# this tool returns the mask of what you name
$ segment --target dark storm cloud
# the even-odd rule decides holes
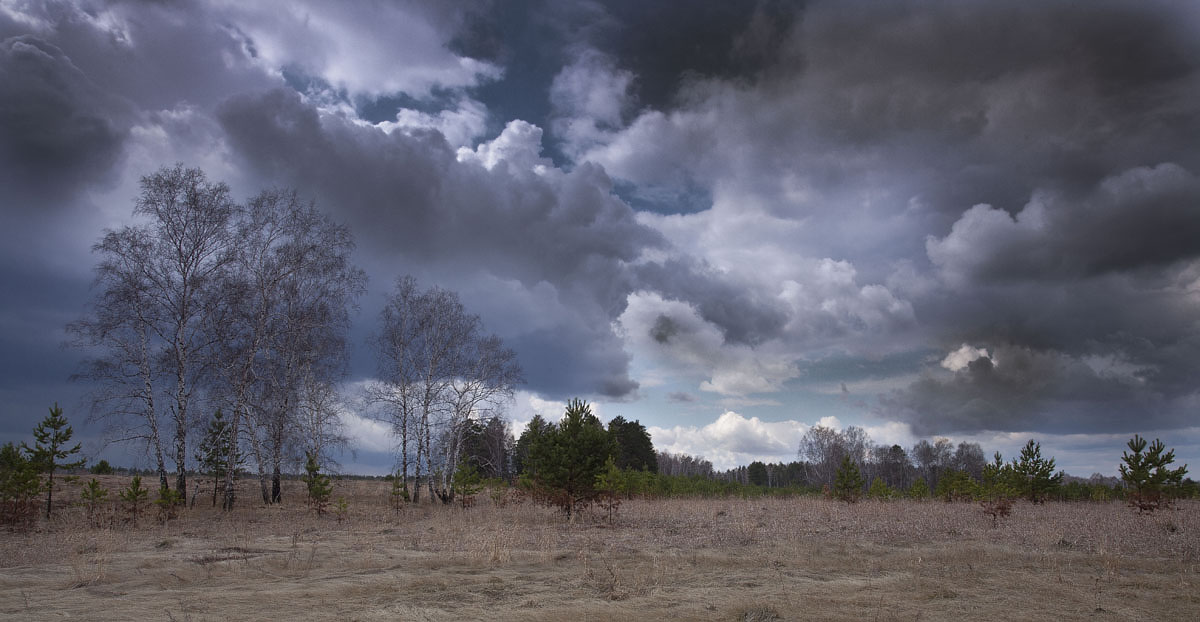
[[[253,64],[254,49],[247,38],[220,9],[204,3],[182,3],[71,1],[45,0],[23,4],[20,9],[33,24],[10,21],[0,14],[0,32],[35,32],[37,36],[52,42],[92,81],[145,109],[169,109],[183,103],[204,106],[211,105],[229,93],[251,88],[259,88],[272,77]]]
[[[231,142],[247,164],[280,181],[315,193],[328,208],[346,219],[374,251],[489,268],[532,285],[544,280],[563,287],[586,282],[603,308],[616,309],[625,290],[623,264],[637,258],[642,249],[662,244],[658,233],[635,222],[632,210],[611,194],[611,183],[599,168],[585,165],[565,173],[555,171],[545,177],[520,168],[522,162],[502,161],[491,169],[469,162],[461,162],[439,133],[430,131],[386,134],[331,116],[322,117],[293,91],[277,91],[234,98],[221,108],[219,116]],[[512,139],[513,157],[535,158],[540,132],[523,124],[498,140]]]
[[[1196,8],[1169,2],[1091,4],[1086,12],[1066,3],[890,3],[869,9],[853,3],[822,2],[805,5],[778,51],[749,81],[722,78],[719,73],[686,82],[674,105],[645,112],[591,155],[625,183],[679,187],[683,180],[704,180],[719,200],[752,203],[784,220],[802,221],[791,252],[848,260],[867,283],[888,280],[911,301],[926,344],[947,353],[965,342],[1010,350],[986,377],[981,364],[949,381],[933,376],[891,396],[889,415],[906,418],[925,433],[1025,426],[1029,429],[1110,428],[1126,420],[1137,403],[1146,421],[1178,426],[1180,409],[1196,400],[1195,388],[1183,379],[1200,371],[1194,291],[1200,254],[1200,154],[1190,137],[1200,135],[1200,43]],[[1111,361],[1137,379],[1092,369],[1098,361]],[[613,64],[639,73],[638,64],[617,53]],[[1032,388],[1026,381],[1039,372],[1052,380]],[[728,221],[737,225],[741,212],[729,208]]]
[[[739,80],[755,74],[774,59],[793,21],[804,5],[800,2],[726,2],[719,0],[700,0],[688,3],[686,11],[667,3],[621,0],[598,3],[608,19],[593,29],[588,43],[619,59],[623,66],[635,68],[638,77],[634,84],[634,93],[639,105],[657,109],[672,107],[682,86],[692,80],[713,78]]]
[[[128,129],[127,112],[121,102],[98,87],[57,47],[36,37],[25,35],[0,41],[0,195],[10,210],[23,202],[36,210],[62,208],[64,202],[86,185],[108,179],[119,160]]]
[[[49,0],[0,6],[0,198],[12,231],[47,231],[87,208],[108,214],[90,235],[69,230],[18,262],[55,260],[57,247],[93,240],[115,213],[126,214],[137,177],[179,158],[243,189],[291,185],[352,228],[379,290],[406,271],[448,288],[487,284],[463,295],[518,351],[532,390],[552,399],[584,394],[630,399],[641,391],[631,371],[660,357],[668,400],[685,401],[684,385],[752,396],[810,384],[861,391],[924,372],[921,380],[887,395],[879,414],[911,422],[918,433],[988,430],[1081,431],[1193,424],[1200,371],[1200,179],[1200,37],[1200,9],[1183,2],[975,2],[723,2],[570,1],[370,3],[140,3]],[[6,302],[5,367],[32,385],[61,361],[38,350],[51,326],[76,318],[78,300],[35,295],[40,323]],[[7,301],[44,286],[61,266],[27,279],[3,272]],[[954,372],[937,362],[965,344],[992,354]],[[54,311],[54,298],[68,299],[71,312]]]
[[[944,239],[930,239],[926,246],[931,260],[955,281],[981,282],[1011,279],[1050,280],[1091,276],[1108,272],[1158,267],[1200,255],[1200,179],[1176,164],[1166,163],[1151,167],[1138,167],[1104,179],[1097,187],[1077,197],[1037,195],[1015,216],[983,204],[966,211]]]
[[[885,396],[880,403],[880,414],[908,421],[916,435],[976,432],[986,430],[1009,432],[1032,431],[1065,434],[1085,430],[1091,432],[1127,432],[1132,424],[1138,429],[1172,429],[1192,425],[1198,400],[1192,391],[1163,393],[1151,370],[1121,367],[1105,367],[1106,361],[1096,360],[1092,364],[1051,351],[1039,351],[1021,347],[1004,346],[995,349],[993,359],[979,358],[949,378],[924,377],[905,390]]]
[[[220,108],[219,118],[239,156],[262,175],[319,197],[321,204],[348,222],[372,255],[519,280],[530,288],[544,281],[556,287],[562,301],[578,319],[563,317],[556,332],[539,331],[518,338],[525,349],[531,386],[551,394],[592,391],[612,396],[626,395],[637,386],[627,375],[628,358],[608,325],[622,311],[633,284],[627,266],[646,248],[663,244],[657,233],[635,222],[633,211],[611,193],[611,183],[600,168],[586,164],[566,173],[553,168],[542,174],[535,173],[541,132],[528,124],[513,123],[482,156],[456,154],[438,132],[385,133],[332,116],[322,116],[293,91],[277,90],[234,98]],[[550,362],[570,359],[571,365]]]

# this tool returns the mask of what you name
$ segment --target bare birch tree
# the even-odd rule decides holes
[[[150,218],[149,227],[153,234],[151,252],[145,267],[152,300],[164,309],[154,326],[166,346],[165,353],[172,386],[167,406],[174,422],[174,445],[177,474],[176,489],[182,498],[186,498],[186,441],[191,422],[189,409],[208,364],[207,357],[212,341],[201,320],[206,298],[219,285],[224,267],[228,262],[228,224],[236,209],[225,183],[210,183],[202,171],[177,165],[141,179],[142,192],[133,213]]]
[[[348,230],[317,211],[314,206],[300,202],[294,192],[274,190],[264,192],[253,199],[236,227],[237,250],[222,304],[221,325],[213,328],[222,334],[222,377],[232,404],[235,442],[242,428],[247,431],[265,503],[281,501],[280,478],[288,443],[298,437],[296,414],[302,400],[303,382],[331,383],[343,374],[350,307],[364,289],[365,275],[349,261],[354,246]],[[225,475],[225,508],[233,507],[233,473]]]
[[[477,329],[479,322],[477,316],[470,316],[471,331],[465,344],[460,368],[448,384],[448,394],[450,419],[443,449],[444,457],[440,485],[443,499],[453,500],[452,484],[454,471],[461,459],[465,432],[471,422],[480,422],[497,407],[511,398],[517,385],[522,382],[522,373],[514,351],[504,347],[501,339],[495,335],[479,336]]]
[[[100,348],[84,375],[107,383],[99,401],[111,404],[110,414],[137,413],[133,436],[146,439],[155,456],[161,484],[165,487],[164,441],[161,423],[164,412],[172,423],[177,492],[186,498],[187,435],[192,422],[192,406],[207,370],[212,341],[202,320],[208,297],[215,291],[228,260],[228,224],[236,209],[225,184],[209,182],[202,171],[177,165],[141,178],[141,192],[132,214],[146,223],[108,232],[95,248],[101,256],[97,282],[102,288],[92,316],[72,326],[82,343]]]
[[[152,247],[147,230],[129,227],[117,231],[110,231],[92,249],[101,256],[94,287],[100,289],[87,317],[66,326],[74,344],[95,353],[85,360],[83,369],[74,379],[92,381],[92,419],[103,421],[109,442],[137,441],[144,444],[156,467],[161,487],[168,485],[162,432],[162,412],[156,405],[156,381],[160,373],[157,354],[161,350],[153,330],[159,309],[153,302],[144,270]]]
[[[414,488],[410,496],[413,502],[419,501],[422,482],[432,498],[435,494],[445,500],[452,498],[451,479],[461,453],[466,424],[472,417],[479,418],[491,408],[511,395],[522,376],[514,352],[503,347],[499,337],[481,337],[481,319],[466,312],[455,293],[435,287],[421,292],[412,276],[398,279],[395,291],[380,315],[381,329],[373,340],[377,351],[382,385],[373,390],[372,398],[388,405],[390,422],[400,439],[400,474],[403,488],[408,495],[409,465],[413,467]]]

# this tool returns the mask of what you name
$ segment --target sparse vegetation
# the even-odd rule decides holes
[[[390,481],[345,478],[329,514],[344,513],[342,524],[308,511],[302,503],[269,506],[248,503],[229,513],[202,503],[178,516],[167,530],[152,521],[92,526],[83,506],[59,506],[54,522],[31,532],[0,531],[0,561],[6,589],[0,591],[0,610],[37,618],[35,611],[88,620],[102,606],[105,617],[124,619],[188,619],[227,617],[276,617],[323,620],[412,617],[396,611],[415,611],[430,619],[548,620],[578,617],[730,620],[752,614],[787,619],[1086,619],[1192,619],[1200,615],[1200,603],[1193,598],[1195,552],[1200,550],[1200,502],[1179,500],[1174,511],[1139,517],[1120,502],[1024,504],[996,528],[975,503],[863,500],[851,506],[813,496],[742,496],[622,499],[619,520],[610,523],[599,504],[577,511],[575,525],[565,524],[557,510],[530,504],[495,504],[482,493],[470,512],[430,500],[408,507],[399,521],[389,506]],[[244,586],[254,581],[254,597],[226,604],[210,595]],[[306,483],[284,478],[284,498],[303,499]],[[110,491],[128,486],[128,476],[96,477]],[[61,498],[79,498],[85,480],[60,489]],[[257,482],[246,480],[239,495],[256,494]]]

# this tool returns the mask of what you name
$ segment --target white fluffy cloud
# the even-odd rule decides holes
[[[395,121],[386,121],[377,125],[386,132],[431,129],[440,132],[452,147],[461,148],[472,146],[485,132],[487,119],[487,108],[481,103],[468,97],[458,102],[455,108],[431,113],[405,108],[398,110]]]
[[[941,366],[948,370],[957,372],[965,368],[972,362],[980,358],[991,358],[987,349],[974,347],[964,343],[956,350],[948,354],[940,363]]]
[[[453,53],[447,47],[450,32],[442,32],[431,18],[416,6],[381,2],[370,2],[349,6],[316,0],[273,5],[220,0],[214,3],[230,22],[231,28],[244,33],[247,51],[270,71],[278,73],[296,69],[355,94],[374,96],[401,93],[424,96],[436,87],[459,88],[473,85],[484,79],[497,77],[501,71],[495,66]]]
[[[509,122],[501,133],[493,140],[480,143],[474,150],[461,146],[457,152],[458,162],[475,162],[490,170],[504,162],[514,174],[531,171],[538,173],[545,172],[553,163],[541,156],[543,130],[540,128],[522,120],[514,120]]]
[[[727,411],[711,423],[700,427],[679,425],[669,428],[651,426],[647,429],[657,450],[701,456],[711,461],[716,469],[726,469],[758,460],[774,462],[795,460],[800,439],[810,426],[794,420],[768,422],[755,417],[747,418],[733,411]]]

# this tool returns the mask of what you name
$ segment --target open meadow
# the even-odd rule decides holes
[[[422,505],[395,511],[389,507],[387,482],[346,480],[337,482],[334,497],[343,496],[349,505],[342,522],[331,513],[319,517],[304,506],[300,481],[285,482],[285,505],[261,507],[247,481],[239,508],[229,514],[209,507],[205,498],[164,526],[147,513],[135,527],[109,515],[99,527],[88,522],[82,507],[65,507],[31,531],[0,531],[0,620],[159,620],[643,620],[965,620],[1191,620],[1200,619],[1200,595],[1196,588],[1200,532],[1200,502],[1185,502],[1170,510],[1142,517],[1120,503],[1017,503],[1011,516],[994,526],[977,504],[905,501],[842,503],[815,497],[625,500],[612,524],[600,510],[590,510],[569,525],[558,511],[525,502],[500,505],[483,493],[474,507]],[[111,475],[100,479],[113,492],[129,480]],[[78,500],[79,481],[56,498]]]

